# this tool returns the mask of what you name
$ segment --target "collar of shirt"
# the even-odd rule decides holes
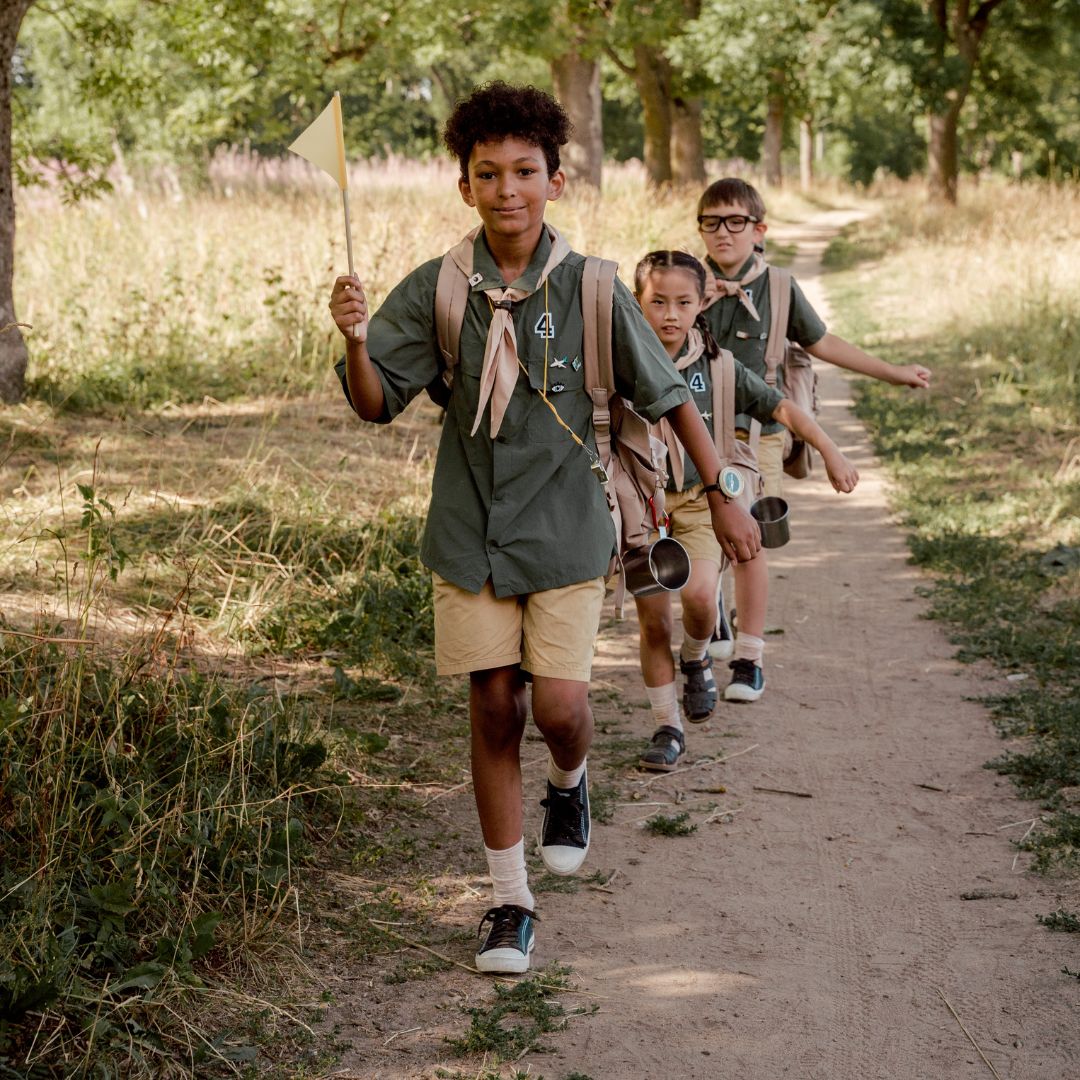
[[[545,224],[541,231],[539,242],[524,273],[513,282],[505,283],[498,269],[486,240],[484,229],[480,230],[474,241],[473,259],[474,281],[476,273],[483,276],[470,287],[473,292],[510,287],[531,293],[535,291],[537,282],[550,255],[552,247],[551,237]]]
[[[707,256],[706,263],[715,276],[719,277],[725,280],[738,281],[749,271],[754,260],[756,253],[752,253],[737,272],[729,276],[725,274],[712,258],[711,256]]]

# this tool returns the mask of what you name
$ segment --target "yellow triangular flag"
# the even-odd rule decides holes
[[[336,91],[331,101],[322,112],[290,146],[289,150],[296,153],[323,170],[335,180],[343,191],[348,188],[340,95]]]

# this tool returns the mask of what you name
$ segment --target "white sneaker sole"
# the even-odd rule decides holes
[[[588,840],[584,848],[557,846],[540,847],[541,858],[545,866],[551,873],[562,876],[570,875],[576,872],[584,862],[589,850]]]
[[[734,684],[727,687],[724,692],[724,699],[728,701],[742,702],[746,703],[758,701],[764,692],[764,686],[759,690],[755,690],[743,684]]]
[[[730,659],[734,652],[734,640],[726,639],[711,642],[707,648],[707,654],[712,658],[718,660],[725,660]]]
[[[530,956],[535,946],[535,936],[529,943],[528,954],[523,956],[520,952],[514,949],[494,949],[484,953],[475,955],[475,965],[478,970],[484,973],[521,974],[529,971],[530,961]]]

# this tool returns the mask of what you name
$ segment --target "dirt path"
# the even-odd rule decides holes
[[[1067,944],[1038,926],[1034,917],[1058,906],[1053,884],[1026,874],[1009,841],[1021,837],[1038,808],[1014,799],[1009,783],[981,766],[1003,750],[981,707],[967,699],[995,689],[990,677],[956,663],[941,627],[922,619],[918,572],[907,565],[903,534],[890,519],[882,475],[861,426],[848,411],[849,385],[833,368],[821,372],[822,423],[856,462],[863,478],[854,496],[833,495],[821,470],[811,480],[791,485],[792,541],[771,558],[772,588],[766,695],[753,706],[722,706],[712,723],[689,729],[690,761],[726,754],[731,757],[655,780],[624,766],[614,776],[621,793],[613,822],[597,826],[587,870],[619,871],[607,890],[543,895],[536,963],[566,962],[600,1009],[546,1040],[556,1053],[525,1056],[515,1067],[554,1080],[576,1072],[596,1080],[730,1078],[740,1080],[924,1080],[982,1078],[1057,1080],[1080,1076],[1080,994],[1060,972]],[[448,1026],[447,1004],[485,1000],[485,988],[461,971],[409,987],[385,987],[377,1044],[359,1016],[341,1033],[356,1049],[340,1075],[391,1078],[435,1076],[434,1064],[451,1065],[439,1043]],[[633,712],[598,702],[597,719],[643,744],[651,729],[637,667],[633,620],[605,633],[595,676],[600,688],[616,688]],[[821,311],[825,306],[817,278],[819,252],[843,218],[834,213],[782,237],[800,244],[793,270]],[[690,809],[698,830],[687,837],[652,836],[639,825],[650,812]],[[992,1074],[942,1000],[947,999],[997,1072]],[[414,1028],[387,1046],[387,1034]]]

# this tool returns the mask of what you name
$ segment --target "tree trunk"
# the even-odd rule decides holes
[[[700,98],[677,96],[672,99],[671,160],[674,184],[700,187],[704,184],[706,177],[703,142],[701,126],[702,102]]]
[[[599,190],[602,182],[603,144],[599,60],[583,59],[577,51],[573,50],[550,61],[555,94],[567,112],[574,126],[573,134],[563,153],[563,164],[568,178]]]
[[[813,188],[814,178],[814,139],[813,118],[805,114],[800,120],[800,186],[803,191],[809,191]]]
[[[782,71],[772,71],[769,77],[769,87],[763,147],[763,161],[765,182],[767,186],[781,186],[782,180],[781,151],[782,147],[785,104],[784,89],[784,76]]]
[[[955,102],[941,112],[930,112],[928,119],[928,185],[931,199],[952,204],[957,203],[958,171],[958,147],[957,138],[958,120],[961,102]]]
[[[14,263],[15,215],[12,170],[12,123],[11,106],[13,54],[21,22],[32,0],[6,0],[0,7],[0,400],[10,403],[22,400],[28,356],[26,346],[15,320],[12,286]]]
[[[657,48],[639,44],[634,47],[635,60],[634,79],[642,101],[644,130],[645,165],[651,184],[657,187],[670,185],[672,178],[671,149],[670,67],[666,59]]]

